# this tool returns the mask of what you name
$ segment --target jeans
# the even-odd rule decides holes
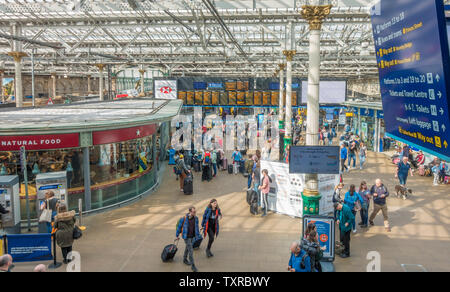
[[[356,165],[356,155],[354,154],[349,154],[348,162],[348,166],[350,166],[352,159],[353,161],[353,169]]]
[[[193,246],[194,238],[186,238],[188,239],[184,239],[186,245],[184,254],[183,259],[184,260],[186,261],[188,258],[189,255],[189,261],[191,265],[194,265],[193,252]]]
[[[268,203],[267,198],[268,194],[265,194],[261,192],[261,206],[264,210],[264,215],[267,215],[268,207]]]
[[[363,208],[360,210],[360,214],[363,225],[368,225],[368,213],[369,205],[367,205],[367,208]]]
[[[252,176],[250,174],[248,177],[248,189],[252,188],[251,187],[252,180]]]
[[[360,169],[363,169],[363,166],[365,162],[366,158],[365,156],[360,156],[359,159],[360,165]]]
[[[354,216],[354,218],[352,222],[352,230],[356,230],[356,211],[353,210],[351,211]]]
[[[259,190],[258,191],[259,183],[255,182],[254,183],[254,190],[257,194]],[[260,203],[259,204],[260,206]]]
[[[213,163],[212,166],[213,164],[213,172],[214,170],[213,176],[216,176],[217,172],[217,163]]]
[[[407,175],[402,174],[398,174],[398,177],[400,185],[405,186],[406,184],[407,179]]]

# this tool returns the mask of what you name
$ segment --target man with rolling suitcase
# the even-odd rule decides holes
[[[189,212],[184,217],[180,218],[177,225],[176,236],[176,240],[178,240],[181,233],[186,245],[184,254],[183,259],[183,264],[190,265],[193,272],[198,272],[194,262],[193,253],[193,246],[194,242],[201,238],[201,235],[199,231],[199,223],[198,218],[196,215],[196,208],[192,206],[189,208]],[[189,261],[187,260],[189,255]]]

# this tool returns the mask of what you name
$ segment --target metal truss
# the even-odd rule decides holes
[[[6,72],[14,73],[14,61],[8,55],[14,42],[21,42],[23,51],[29,55],[34,48],[35,74],[63,73],[69,75],[94,75],[98,70],[92,65],[100,63],[112,65],[115,71],[130,67],[138,67],[162,69],[174,76],[205,75],[211,76],[215,75],[237,77],[273,76],[279,64],[286,61],[281,52],[286,49],[294,49],[298,52],[294,58],[293,73],[295,77],[307,77],[309,24],[299,15],[301,0],[114,0],[0,0],[0,64]],[[325,20],[321,36],[321,76],[325,78],[352,78],[378,75],[370,19],[370,0],[341,0],[336,2],[329,17]],[[30,58],[26,56],[23,60],[23,69],[25,73],[31,72]],[[291,22],[296,41],[290,45],[291,31]],[[20,35],[14,35],[12,31],[20,31]],[[22,29],[12,30],[14,26]]]

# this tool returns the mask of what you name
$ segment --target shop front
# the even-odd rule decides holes
[[[78,200],[82,198],[84,210],[95,210],[112,206],[143,194],[153,187],[157,181],[157,165],[164,157],[159,155],[166,152],[169,143],[167,122],[180,111],[181,105],[180,101],[158,101],[158,105],[148,100],[126,100],[110,102],[91,103],[9,111],[0,113],[0,118],[5,121],[16,121],[16,123],[4,124],[0,126],[0,175],[19,175],[22,220],[26,218],[26,205],[24,165],[27,169],[29,206],[36,206],[37,189],[36,179],[40,174],[65,172],[67,178],[66,203],[71,210],[78,210]],[[26,161],[25,165],[20,154],[21,147],[25,149]],[[30,207],[31,218],[37,218],[36,208]]]

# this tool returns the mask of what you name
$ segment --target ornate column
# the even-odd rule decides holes
[[[52,72],[51,74],[52,82],[52,94],[53,102],[55,101],[56,97],[56,72]]]
[[[91,75],[87,75],[87,94],[88,96],[91,92]]]
[[[319,93],[320,71],[320,32],[323,20],[330,14],[332,5],[303,5],[301,12],[302,17],[309,22],[310,33],[309,40],[310,44],[309,51],[309,65],[308,82],[307,105],[307,122],[306,145],[311,146],[318,145],[319,117]],[[304,191],[302,195],[303,201],[303,214],[308,215],[312,214],[315,215],[319,214],[319,202],[321,197],[319,193],[318,184],[318,174],[306,174],[305,178],[306,184]]]
[[[104,83],[103,74],[103,70],[105,66],[104,64],[98,64],[94,65],[99,69],[99,100],[102,101],[104,100]]]
[[[141,88],[140,92],[138,96],[140,97],[144,97],[145,95],[145,88],[144,75],[146,71],[142,69],[139,70],[140,76],[140,82],[141,80],[140,88]]]
[[[296,53],[296,50],[284,50],[283,53],[286,57],[287,62],[286,83],[286,99],[285,122],[285,129],[284,146],[285,150],[287,146],[292,144],[292,62],[293,58]]]
[[[4,70],[0,70],[0,83],[1,99],[2,103],[5,103],[5,98],[3,88],[3,82],[4,74]]]
[[[279,64],[279,76],[280,82],[279,80],[280,85],[279,94],[279,130],[284,129],[284,82],[284,76],[285,64]]]
[[[17,51],[13,51],[8,53],[8,55],[14,58],[15,66],[15,90],[14,94],[16,103],[16,107],[23,107],[23,96],[22,75],[22,71],[21,59],[27,55],[26,53]]]

